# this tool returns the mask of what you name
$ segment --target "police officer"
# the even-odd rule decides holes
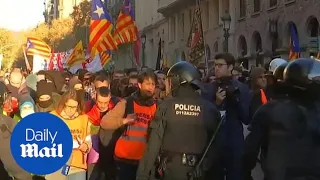
[[[288,64],[284,71],[284,81],[290,89],[288,89],[288,97],[284,100],[272,101],[262,106],[256,113],[252,121],[252,134],[259,135],[258,131],[263,132],[260,136],[265,136],[267,144],[265,156],[265,178],[268,180],[316,180],[320,179],[320,97],[319,93],[320,87],[320,62],[313,59],[297,59]],[[253,150],[260,143],[253,141],[248,142]],[[246,154],[251,151],[246,150]]]
[[[11,133],[16,125],[16,121],[11,118],[7,116],[4,116],[1,108],[0,113],[0,179],[3,180],[7,180],[12,178],[8,175],[10,174],[14,179],[15,180],[32,180],[32,177],[30,173],[28,173],[22,169],[20,167],[16,162],[13,157],[11,153],[10,146],[10,141]],[[7,89],[4,83],[0,81],[0,103],[1,107],[4,101],[5,94],[8,93]]]
[[[165,180],[186,180],[195,176],[195,168],[208,144],[210,139],[214,133],[220,121],[220,113],[212,103],[206,100],[202,99],[196,91],[201,88],[200,79],[200,75],[196,68],[188,62],[183,61],[177,63],[170,68],[167,74],[167,83],[172,94],[172,98],[165,99],[159,106],[156,112],[154,119],[150,125],[151,130],[145,154],[140,162],[137,174],[137,179],[144,180],[149,178],[149,173],[154,169],[154,165],[157,159],[157,165],[155,169],[157,178],[158,176]]]

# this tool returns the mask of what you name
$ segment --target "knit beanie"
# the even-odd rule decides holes
[[[79,72],[78,79],[83,82],[85,74],[89,72],[86,70],[82,70],[80,71]]]
[[[19,102],[19,109],[21,110],[22,107],[28,105],[33,107],[34,110],[35,104],[32,98],[30,98],[32,97],[28,95],[24,95],[20,97]]]
[[[48,96],[52,97],[53,87],[54,86],[50,86],[50,82],[49,84],[46,80],[42,80],[38,82],[37,83],[37,90],[36,95],[37,93],[37,98],[38,98],[43,95],[50,95]]]
[[[73,77],[69,82],[69,89],[74,89],[74,86],[77,84],[82,84],[82,82],[78,79],[75,77]]]
[[[252,68],[250,73],[250,77],[251,81],[254,81],[258,78],[263,74],[265,74],[266,70],[264,68],[260,67],[254,67],[256,68]]]
[[[36,91],[37,80],[37,76],[35,74],[31,74],[26,77],[26,82],[27,86],[35,91]]]

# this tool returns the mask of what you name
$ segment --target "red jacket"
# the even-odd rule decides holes
[[[101,118],[101,113],[99,109],[96,104],[95,104],[87,114],[91,123],[96,126],[100,126],[100,122],[102,117]],[[118,103],[120,99],[116,97],[112,97],[109,102],[108,106],[108,110],[106,111],[108,111],[114,108],[117,103]]]

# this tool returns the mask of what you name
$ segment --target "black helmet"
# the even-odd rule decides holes
[[[168,70],[167,77],[172,79],[175,85],[176,84],[180,84],[178,85],[189,83],[189,84],[193,84],[199,87],[200,88],[202,88],[201,83],[201,76],[199,72],[196,67],[192,64],[186,61],[181,61],[175,64]]]
[[[301,58],[290,62],[288,64],[284,71],[284,81],[289,84],[300,87],[307,87],[307,85],[314,84],[314,83],[319,84],[320,82],[320,78],[319,80],[320,74],[320,61],[318,60],[313,59],[309,58]]]
[[[276,80],[283,80],[283,76],[284,70],[288,64],[288,62],[284,63],[280,65],[277,67],[276,68],[273,73],[273,77],[274,76]]]

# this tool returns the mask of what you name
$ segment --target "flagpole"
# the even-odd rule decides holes
[[[203,39],[204,54],[205,56],[205,74],[208,75],[209,73],[209,62],[207,54],[207,50],[205,41],[203,28],[202,21],[202,17],[200,5],[200,0],[196,0],[197,5],[200,11],[201,21],[201,28]]]
[[[24,45],[23,48],[22,46],[25,60],[25,62],[27,70],[31,72],[31,68],[28,60],[27,57]]]
[[[137,69],[138,68],[139,70],[139,66],[137,62],[133,60],[135,59],[134,58],[133,55],[134,57],[133,47],[133,43],[131,43],[131,44],[130,48],[131,46],[130,50],[131,50],[130,54],[131,54],[130,58],[135,65]]]

